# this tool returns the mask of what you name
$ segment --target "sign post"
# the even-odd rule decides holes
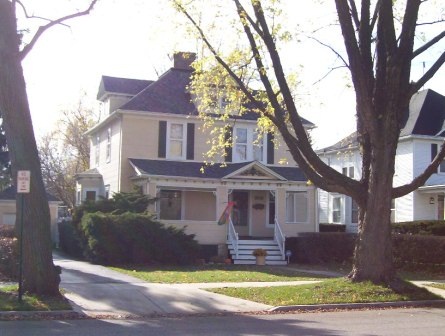
[[[22,289],[23,281],[23,216],[24,198],[24,194],[30,192],[30,179],[31,175],[29,170],[21,170],[17,172],[17,193],[19,194],[21,204],[20,219],[19,256],[19,280],[18,297],[18,301],[22,303],[23,287]]]

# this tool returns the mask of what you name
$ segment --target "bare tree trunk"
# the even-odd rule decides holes
[[[360,207],[359,222],[359,233],[354,255],[354,263],[353,268],[349,276],[353,281],[358,281],[369,280],[376,283],[384,283],[391,284],[396,278],[396,272],[393,264],[391,230],[391,208],[393,177],[394,173],[396,145],[391,138],[389,125],[388,128],[382,129],[382,133],[379,145],[373,148],[370,166],[370,173],[368,183],[367,193],[364,207]]]
[[[0,107],[4,120],[4,127],[10,153],[13,175],[15,181],[18,170],[31,170],[31,193],[24,196],[23,220],[23,290],[31,293],[51,295],[60,295],[58,287],[60,279],[52,260],[49,207],[42,179],[36,144],[32,124],[22,67],[19,57],[19,50],[20,40],[17,32],[16,19],[12,4],[7,0],[0,0]],[[17,197],[17,219],[22,209],[20,199]]]

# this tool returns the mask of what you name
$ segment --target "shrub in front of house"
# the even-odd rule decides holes
[[[14,236],[14,226],[1,226],[0,229],[0,278],[4,277],[4,280],[16,280],[18,277],[18,245],[17,240]]]
[[[79,233],[72,221],[63,221],[58,223],[59,241],[59,248],[64,252],[73,257],[78,258],[83,258],[83,253],[80,240]]]
[[[394,260],[397,266],[407,266],[411,268],[420,268],[424,265],[441,265],[444,270],[445,268],[445,237],[437,236],[397,234],[393,236],[393,250]]]
[[[393,233],[419,235],[445,236],[445,220],[421,220],[419,221],[401,222],[392,224]]]
[[[289,238],[286,239],[286,249],[292,250],[291,262],[312,264],[328,262],[350,262],[353,256],[356,234],[342,233],[302,233],[299,237]],[[393,245],[393,255],[396,266],[401,267],[406,267],[419,269],[431,267],[445,267],[445,237],[440,237],[421,235],[394,234],[392,239]]]
[[[298,237],[292,237],[286,238],[286,250],[292,251],[291,262],[300,263],[308,263],[312,264],[316,263],[333,262],[341,262],[350,261],[352,257],[354,249],[356,234],[345,233],[341,232],[333,232],[313,233],[310,232],[306,233],[300,233]]]
[[[199,246],[192,235],[188,235],[182,230],[166,226],[153,220],[151,216],[127,212],[120,215],[106,214],[98,212],[84,214],[80,226],[84,255],[86,259],[92,262],[106,265],[117,264],[131,264],[152,263],[175,264],[183,265],[192,263],[197,259],[199,252]]]
[[[346,230],[346,225],[342,224],[323,223],[320,223],[319,226],[319,232],[345,232]]]

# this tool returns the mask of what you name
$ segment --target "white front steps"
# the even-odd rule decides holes
[[[260,248],[267,250],[266,265],[287,265],[286,259],[282,256],[277,243],[273,240],[238,240],[238,256],[236,256],[233,246],[228,241],[228,248],[232,258],[234,264],[256,264],[256,257],[252,255],[253,250]]]

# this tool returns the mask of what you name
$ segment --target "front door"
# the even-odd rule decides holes
[[[239,234],[245,236],[249,234],[249,191],[233,191],[231,195],[232,195],[232,200],[235,204],[233,208],[232,216],[232,220],[236,230]]]

